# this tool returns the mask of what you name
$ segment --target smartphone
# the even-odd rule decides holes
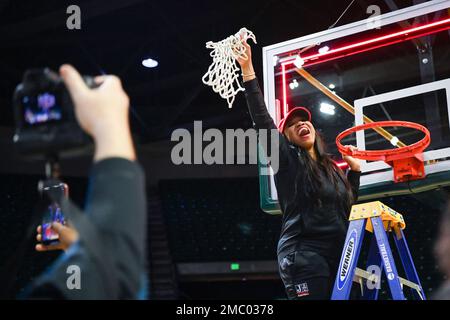
[[[42,189],[42,196],[45,203],[45,208],[43,214],[41,226],[42,228],[41,232],[42,240],[41,242],[45,245],[56,244],[59,240],[58,234],[53,231],[51,227],[53,222],[57,222],[65,225],[66,221],[63,213],[60,206],[49,196],[49,193],[58,194],[61,196],[68,197],[68,188],[67,184],[63,183],[59,183],[54,185],[46,186]]]

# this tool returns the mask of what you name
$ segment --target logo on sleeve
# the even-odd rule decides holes
[[[309,295],[309,291],[308,286],[306,282],[302,283],[295,285],[296,293],[298,297],[308,296]]]

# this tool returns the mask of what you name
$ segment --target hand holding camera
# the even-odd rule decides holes
[[[66,85],[75,106],[75,114],[78,121],[83,130],[94,138],[96,144],[95,161],[110,157],[121,157],[135,161],[135,154],[131,138],[128,116],[129,104],[129,99],[122,87],[119,77],[109,75],[96,77],[94,81],[100,86],[96,88],[89,88],[79,73],[71,65],[63,65],[60,69],[60,74]]]
[[[120,80],[115,76],[101,76],[94,78],[87,76],[82,76],[71,65],[63,65],[60,69],[60,75],[48,69],[34,69],[26,71],[22,83],[17,86],[14,96],[14,108],[16,123],[16,132],[14,138],[14,142],[19,152],[24,155],[43,157],[47,160],[62,155],[83,151],[92,144],[85,132],[93,138],[96,146],[95,161],[110,157],[122,157],[132,160],[136,159],[132,143],[128,119],[129,99],[122,87]]]
[[[48,244],[43,243],[44,233],[47,232],[41,225],[37,227],[37,234],[36,239],[39,243],[35,247],[36,251],[47,251],[62,250],[66,251],[71,245],[77,241],[79,236],[77,231],[69,225],[64,225],[57,222],[53,222],[50,227],[51,232],[58,236],[58,243]]]
[[[77,70],[70,65],[63,65],[60,69],[60,76],[48,69],[38,69],[28,70],[24,76],[23,83],[19,84],[14,95],[14,104],[16,119],[16,133],[14,141],[19,150],[25,155],[43,155],[50,165],[54,169],[53,161],[58,159],[59,154],[71,149],[82,148],[89,144],[90,140],[85,133],[91,136],[95,143],[95,150],[94,161],[114,157],[118,157],[132,160],[136,158],[131,136],[128,117],[129,99],[122,87],[120,79],[115,76],[99,76],[94,78],[80,75]],[[53,200],[46,204],[42,224],[37,229],[37,239],[40,243],[36,245],[36,251],[65,250],[78,239],[78,232],[69,225],[65,224],[63,213],[58,211],[60,206]],[[54,189],[65,195],[67,187],[60,189],[63,184],[53,181],[54,173],[48,172],[45,184],[49,184],[41,190],[47,202],[46,191]]]

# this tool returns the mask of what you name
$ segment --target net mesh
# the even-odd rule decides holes
[[[202,78],[203,83],[212,87],[213,91],[219,94],[222,98],[227,100],[228,107],[231,108],[235,99],[235,97],[239,92],[244,90],[239,81],[239,68],[236,63],[236,59],[240,58],[245,60],[249,59],[245,53],[245,46],[242,44],[248,39],[252,39],[256,45],[256,37],[251,31],[245,28],[241,28],[236,34],[232,35],[221,41],[217,42],[208,41],[205,48],[212,49],[210,56],[214,59],[208,70]]]

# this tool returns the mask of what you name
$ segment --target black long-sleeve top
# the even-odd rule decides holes
[[[90,176],[90,180],[85,212],[84,214],[69,201],[62,200],[61,207],[64,214],[72,222],[79,234],[79,240],[50,267],[48,271],[35,281],[29,290],[30,292],[25,298],[89,299],[136,299],[142,288],[146,267],[146,210],[145,177],[142,169],[137,163],[121,158],[109,158],[94,164]],[[67,281],[77,283],[68,278],[75,273],[69,266],[78,266],[81,277],[81,289],[67,287]]]
[[[283,134],[278,133],[279,145],[279,169],[274,177],[280,206],[283,213],[282,222],[282,228],[277,251],[279,261],[288,254],[296,250],[302,249],[321,252],[321,254],[335,258],[341,254],[340,250],[336,250],[336,246],[344,241],[347,229],[347,221],[345,217],[349,214],[342,206],[342,196],[345,196],[347,191],[344,182],[340,179],[336,190],[332,183],[322,183],[321,190],[313,195],[301,191],[295,192],[296,186],[301,186],[304,173],[306,169],[299,160],[299,153],[304,151],[289,142]],[[276,129],[276,126],[266,107],[257,79],[244,82],[245,94],[249,110],[255,129]],[[347,175],[355,200],[359,187],[360,172],[349,171]],[[316,199],[320,200],[321,206],[314,205]],[[323,181],[329,179],[323,174]]]

